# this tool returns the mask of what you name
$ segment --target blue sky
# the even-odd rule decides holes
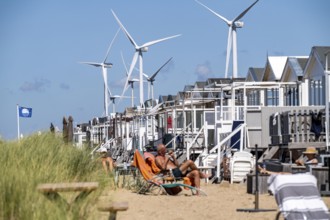
[[[103,114],[103,81],[100,69],[78,63],[82,61],[102,62],[105,57],[106,51],[118,28],[117,24],[111,12],[112,9],[138,44],[181,33],[182,36],[151,46],[148,52],[144,54],[144,72],[150,75],[172,56],[173,60],[158,75],[155,82],[155,96],[174,94],[183,89],[184,85],[191,84],[198,80],[204,80],[209,77],[224,77],[228,28],[226,24],[193,0],[168,0],[164,1],[130,0],[115,1],[103,0],[87,1],[11,0],[0,2],[0,97],[1,101],[0,134],[3,139],[16,139],[17,132],[16,104],[33,108],[32,118],[20,118],[20,132],[26,135],[39,131],[48,130],[51,122],[62,130],[62,117],[72,115],[75,124],[86,122]],[[267,55],[279,56],[308,56],[313,46],[330,46],[329,10],[330,0],[261,0],[243,17],[244,27],[237,32],[238,56],[238,68],[239,76],[245,76],[249,67],[264,67]],[[115,65],[108,72],[108,83],[113,94],[121,95],[125,79],[125,70],[121,60],[121,51],[127,63],[131,62],[134,50],[124,34],[120,32],[111,49],[108,61]],[[254,2],[253,0],[199,0],[204,4],[223,16],[230,20],[234,18]],[[130,105],[130,100],[123,100],[115,105],[118,112]],[[138,89],[136,85],[135,96],[138,104]],[[130,95],[129,89],[125,95]],[[110,104],[109,111],[113,109]]]

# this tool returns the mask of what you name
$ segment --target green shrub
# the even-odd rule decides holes
[[[17,142],[0,141],[0,162],[1,166],[0,173],[0,219],[25,219],[29,220],[34,219],[76,219],[78,215],[72,215],[49,200],[36,190],[38,184],[43,183],[70,182],[100,182],[100,188],[89,195],[85,201],[80,204],[79,219],[83,219],[88,218],[88,209],[95,204],[96,200],[106,185],[112,182],[108,177],[105,181],[105,175],[98,161],[92,160],[90,156],[90,149],[78,149],[70,145],[65,145],[62,139],[54,136],[50,133],[39,135],[33,135],[25,138]],[[63,197],[70,201],[76,194],[72,193],[63,193]]]

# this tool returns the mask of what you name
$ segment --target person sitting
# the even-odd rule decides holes
[[[303,154],[304,155],[302,159],[297,159],[295,162],[296,165],[301,166],[306,166],[306,169],[309,173],[310,171],[310,167],[312,167],[318,164],[318,160],[316,154],[317,156],[317,151],[315,147],[307,147]],[[286,172],[274,172],[267,170],[264,168],[260,167],[260,165],[258,165],[258,169],[260,173],[269,174],[289,174]]]
[[[101,156],[100,156],[102,163],[103,168],[107,174],[112,173],[114,165],[114,162],[111,156],[111,152],[106,149],[105,147],[101,147],[100,151],[99,151]]]
[[[318,164],[318,160],[316,156],[317,155],[317,151],[315,147],[308,147],[307,146],[306,151],[303,152],[304,157],[295,161],[296,164],[301,166],[310,165],[316,165]]]
[[[197,167],[192,160],[188,160],[183,163],[180,166],[175,155],[173,151],[170,151],[167,156],[166,153],[166,148],[164,144],[159,144],[157,147],[157,152],[158,154],[155,161],[157,166],[163,171],[167,171],[172,170],[174,177],[179,178],[184,177],[188,177],[190,180],[193,186],[197,188],[200,188],[200,179],[203,178],[207,178],[209,177],[205,174],[199,171]]]
[[[317,114],[316,114],[312,111],[310,111],[311,117],[311,126],[310,131],[314,133],[315,134],[315,138],[314,140],[315,142],[319,141],[323,127],[322,126],[322,111],[318,111],[320,112]]]

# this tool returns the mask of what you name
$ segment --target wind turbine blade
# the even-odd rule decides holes
[[[102,63],[88,62],[78,62],[80,63],[90,65],[97,67],[102,67]]]
[[[140,47],[140,48],[145,47],[147,47],[163,41],[171,39],[176,37],[181,36],[181,34],[177,34],[179,35],[176,35],[164,38],[157,40],[151,41],[146,43],[141,46]]]
[[[134,68],[134,70],[138,72],[139,72],[139,67],[138,69],[135,65]],[[144,72],[143,74],[145,74]]]
[[[126,76],[128,76],[128,70],[124,60],[123,54],[121,51],[121,56],[124,67],[126,72]]]
[[[104,60],[103,63],[105,63],[107,59],[112,46],[120,30],[120,29],[119,27],[116,33],[109,46]]]
[[[134,70],[138,72],[139,72],[139,69],[136,67],[134,67]]]
[[[108,89],[109,98],[113,97],[112,96],[112,94],[109,88],[110,87],[107,87]]]
[[[127,68],[127,66],[124,60],[122,52],[121,53],[122,61],[126,71],[126,78],[128,76],[128,72],[129,72]],[[134,66],[134,70],[139,71],[139,69],[135,67]]]
[[[132,73],[134,67],[136,63],[138,58],[139,52],[135,52],[135,54],[134,54],[132,62],[129,70],[125,84],[121,97],[125,96],[124,95],[124,94],[126,91],[128,87],[129,80]],[[120,99],[121,100],[123,98],[120,98]]]
[[[245,10],[232,21],[233,22],[234,22],[240,19],[254,6],[259,0],[256,0],[254,3]]]
[[[125,88],[124,89],[121,96],[119,97],[119,101],[117,102],[119,102],[124,98],[125,98],[127,97],[122,94],[126,94],[124,93],[128,90],[129,86],[128,86]]]
[[[147,78],[148,82],[150,78],[149,77],[147,74],[143,73],[143,77],[144,76]]]
[[[115,18],[117,22],[121,28],[122,29],[129,40],[133,45],[136,49],[138,46],[135,42],[134,40],[128,32],[120,21],[118,17],[116,15],[113,10],[111,10],[113,15],[114,15]]]
[[[174,57],[171,57],[168,61],[161,66],[155,73],[151,76],[149,81],[153,81],[156,76],[164,66],[168,64],[172,59]]]
[[[214,11],[205,5],[200,2],[196,0],[195,0],[196,2],[204,7],[212,13],[221,19],[225,22],[226,22],[227,25],[229,25],[232,23],[224,17]]]
[[[225,76],[226,79],[228,77],[229,61],[231,52],[232,38],[232,25],[231,27],[230,25],[228,34],[227,47],[226,63]]]

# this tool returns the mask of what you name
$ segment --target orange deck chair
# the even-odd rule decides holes
[[[175,190],[173,189],[178,189],[178,187],[183,187],[191,190],[192,194],[206,195],[206,193],[195,187],[182,183],[177,182],[169,183],[164,183],[164,182],[166,175],[160,173],[161,170],[155,165],[153,157],[149,155],[146,156],[151,159],[147,159],[151,165],[151,166],[147,163],[145,159],[142,155],[137,149],[134,154],[134,157],[132,165],[136,167],[140,172],[146,182],[140,189],[137,193],[145,193],[148,191],[152,191],[152,188],[156,187],[159,188],[158,194],[162,191],[168,195],[172,195],[176,194],[182,190]]]

